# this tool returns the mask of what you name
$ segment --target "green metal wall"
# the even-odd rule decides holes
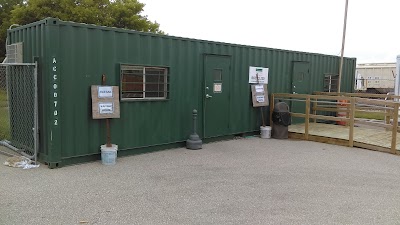
[[[14,29],[8,32],[10,43],[23,42],[25,62],[32,62],[34,56],[39,57],[40,91],[40,158],[54,166],[85,161],[97,158],[99,153],[99,146],[105,142],[105,126],[103,121],[92,120],[90,86],[100,84],[102,74],[107,74],[107,85],[120,85],[119,63],[169,67],[170,89],[169,101],[149,101],[121,102],[121,118],[111,120],[112,142],[119,144],[120,154],[140,152],[187,140],[191,127],[191,111],[197,108],[199,112],[199,133],[203,134],[203,58],[205,54],[227,55],[231,57],[230,132],[225,135],[256,131],[260,128],[260,111],[251,106],[250,86],[248,82],[248,74],[249,66],[269,67],[269,92],[291,92],[291,74],[294,61],[310,61],[310,72],[311,76],[310,91],[323,91],[324,74],[329,73],[338,74],[340,57],[325,55],[229,44],[151,34],[127,30],[67,22],[49,18],[35,23]],[[355,59],[345,58],[342,91],[351,92],[354,85]]]

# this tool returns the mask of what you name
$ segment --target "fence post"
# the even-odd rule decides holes
[[[397,135],[398,120],[399,111],[399,103],[394,103],[393,112],[393,117],[392,134],[391,151],[391,153],[396,154]]]
[[[351,97],[350,102],[350,110],[349,114],[350,118],[349,125],[349,146],[352,147],[353,147],[354,143],[354,127],[355,109],[355,98],[353,97]]]
[[[310,111],[310,95],[308,95],[306,99],[306,107],[305,111],[306,109],[305,115],[306,113],[305,118],[305,140],[308,140],[309,136],[309,127]]]
[[[313,103],[313,105],[312,109],[313,115],[317,115],[318,100],[318,99],[316,96]],[[314,124],[315,122],[316,124],[317,120],[315,117],[313,120]]]

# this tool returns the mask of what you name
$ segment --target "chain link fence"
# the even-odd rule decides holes
[[[36,68],[34,64],[26,64],[10,65],[0,64],[0,138],[1,144],[19,152],[20,153],[36,160],[37,138],[37,112],[36,75]]]

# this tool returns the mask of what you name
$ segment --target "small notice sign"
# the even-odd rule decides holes
[[[214,83],[214,85],[213,92],[216,93],[221,93],[222,91],[222,83]]]
[[[263,93],[264,91],[264,86],[262,85],[256,85],[255,88],[256,92],[259,93]]]
[[[92,118],[95,119],[120,118],[119,92],[119,86],[109,86],[91,85],[92,107]]]
[[[267,68],[260,67],[256,67],[250,66],[249,69],[249,83],[255,83],[264,84],[268,84],[268,73],[269,69]]]
[[[256,96],[256,99],[258,103],[263,103],[264,101],[264,96],[263,95],[261,96]]]
[[[262,84],[264,85],[251,85],[252,99],[253,107],[257,107],[268,106],[269,104],[267,86],[267,84]]]
[[[102,114],[113,114],[114,112],[114,107],[112,102],[100,102],[98,103],[99,109],[99,113]]]
[[[113,93],[112,86],[98,86],[98,98],[113,98]]]

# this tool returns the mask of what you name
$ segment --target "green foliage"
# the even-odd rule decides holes
[[[7,28],[12,24],[24,25],[30,23],[49,17],[58,18],[62,20],[83,23],[122,28],[131,29],[139,31],[158,33],[163,33],[159,28],[159,23],[148,20],[147,16],[142,15],[144,4],[134,0],[45,0],[29,0],[25,1],[19,0],[0,0],[0,21],[2,21],[0,25],[0,59],[5,53],[5,42]]]
[[[23,0],[0,0],[0,62],[2,61],[5,55],[5,50],[6,32],[8,28],[12,25],[11,20],[11,12],[14,8],[15,6],[22,5]]]

